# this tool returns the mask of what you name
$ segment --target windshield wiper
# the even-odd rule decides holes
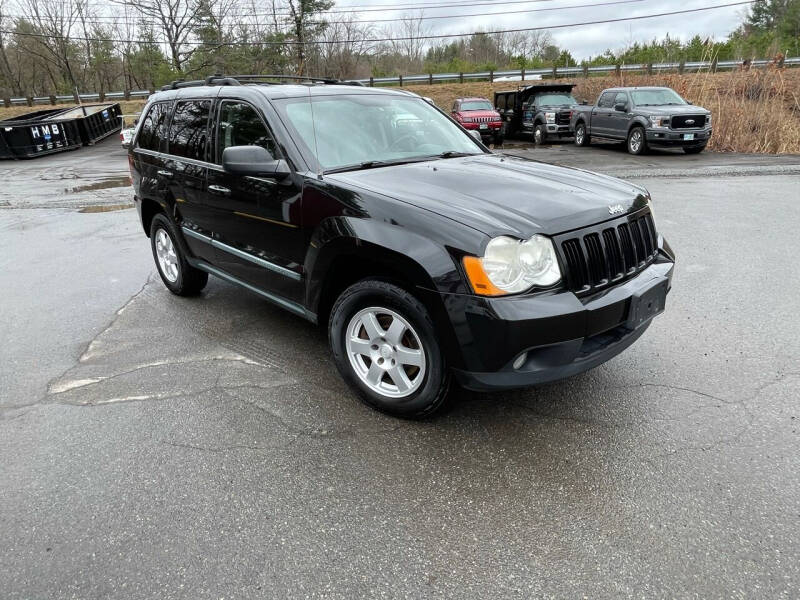
[[[449,150],[451,151],[446,151],[436,155],[437,158],[441,158],[443,159],[461,157],[470,156],[474,156],[478,153],[473,153],[457,151]]]
[[[406,164],[416,162],[420,162],[426,160],[430,160],[430,157],[411,157],[407,158],[391,160],[374,160],[337,167],[325,170],[324,173],[329,174],[350,171],[364,170],[381,167]]]

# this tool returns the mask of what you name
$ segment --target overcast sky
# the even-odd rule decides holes
[[[615,5],[591,6],[614,0],[532,0],[528,2],[503,3],[499,0],[461,0],[462,7],[424,8],[423,16],[454,15],[485,13],[498,13],[494,16],[468,16],[427,21],[433,33],[438,34],[535,27],[644,15],[727,4],[736,0],[631,0]],[[620,49],[634,42],[660,38],[667,34],[685,40],[697,34],[723,40],[741,21],[747,6],[734,6],[694,13],[607,24],[590,25],[563,29],[553,29],[551,33],[557,45],[569,49],[578,60],[603,53],[607,48]],[[411,9],[392,9],[393,6],[417,6],[453,3],[460,0],[409,0],[402,5],[403,0],[375,0],[371,3],[374,8],[385,5],[386,11],[360,13],[359,19],[363,20],[400,17]],[[336,3],[336,9],[344,9],[347,4],[364,6],[368,3],[364,0],[343,0]],[[506,14],[510,11],[532,11],[538,12],[517,12]],[[566,8],[577,5],[584,6],[580,8]]]

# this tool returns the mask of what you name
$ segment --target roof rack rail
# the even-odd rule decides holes
[[[186,81],[182,79],[175,80],[161,87],[161,91],[173,90],[190,87],[205,86],[222,86],[226,85],[237,86],[243,85],[248,83],[271,84],[284,81],[303,81],[317,84],[336,85],[365,86],[361,82],[353,80],[340,80],[331,78],[293,75],[231,75],[213,74],[202,80]]]

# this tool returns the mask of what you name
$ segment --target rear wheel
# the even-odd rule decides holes
[[[582,122],[577,124],[575,131],[575,144],[578,146],[588,146],[591,140],[589,135],[587,133],[585,124]]]
[[[346,289],[336,301],[329,320],[329,340],[338,370],[348,384],[368,406],[384,412],[406,418],[424,418],[441,409],[445,404],[450,382],[450,376],[428,311],[420,301],[403,289],[388,282],[376,280],[364,280]]]
[[[702,152],[706,147],[706,145],[699,145],[701,146],[685,147],[683,149],[684,153],[689,154],[698,154]]]
[[[182,296],[196,295],[207,285],[208,273],[195,268],[188,264],[185,254],[178,240],[178,235],[172,223],[165,215],[160,213],[153,217],[150,230],[151,247],[158,272],[164,284],[172,293]]]
[[[535,126],[533,137],[534,135],[534,143],[537,145],[542,145],[546,143],[547,139],[547,131],[545,125],[541,124]]]
[[[638,126],[632,128],[628,134],[627,147],[629,154],[638,155],[644,154],[647,150],[647,146],[644,128]]]

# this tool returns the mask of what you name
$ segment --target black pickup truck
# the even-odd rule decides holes
[[[540,84],[519,88],[515,90],[495,92],[494,98],[495,110],[500,113],[504,123],[502,132],[504,136],[511,136],[521,132],[532,133],[536,144],[545,144],[548,138],[558,138],[571,136],[570,121],[573,109],[578,103],[572,95],[573,84]]]
[[[712,134],[711,112],[706,109],[692,105],[670,88],[660,87],[625,87],[603,90],[595,106],[580,106],[572,113],[570,129],[575,134],[575,143],[580,146],[587,146],[593,138],[626,141],[629,153],[637,155],[645,153],[649,147],[681,147],[686,154],[697,154],[704,150]]]

